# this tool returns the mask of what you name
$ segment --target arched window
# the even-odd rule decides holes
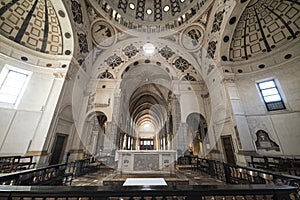
[[[102,73],[97,77],[100,79],[113,79],[114,78],[112,74],[107,71],[106,71]]]
[[[196,81],[196,78],[192,76],[188,73],[187,72],[187,76],[186,74],[182,79],[184,81]]]

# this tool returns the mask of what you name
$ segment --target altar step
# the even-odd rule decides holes
[[[195,168],[195,166],[193,165],[176,165],[176,169],[179,170],[194,170]]]

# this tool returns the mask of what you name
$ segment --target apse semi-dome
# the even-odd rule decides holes
[[[110,20],[117,25],[121,25],[121,27],[140,32],[150,32],[148,33],[160,32],[178,28],[187,21],[195,16],[198,16],[206,10],[212,2],[208,0],[88,0],[96,11]]]
[[[48,0],[42,1],[34,0],[36,1],[1,1],[0,6],[0,34],[5,37],[13,41],[36,51],[48,54],[56,55],[60,55],[64,54],[69,55],[72,49],[65,46],[66,40],[71,38],[71,30],[64,32],[62,31],[68,28],[63,28],[61,21],[67,21],[67,17],[65,11],[61,10],[56,7],[60,4],[52,4],[52,1]]]

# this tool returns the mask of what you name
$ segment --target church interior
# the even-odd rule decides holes
[[[129,199],[133,199],[133,191],[142,199],[163,195],[162,200],[176,196],[189,199],[298,199],[300,194],[300,135],[300,51],[299,35],[300,31],[300,0],[74,0],[0,0],[0,187],[0,199],[100,199],[124,199],[105,187],[114,187]],[[127,177],[144,182],[164,178],[168,185],[174,185],[177,189],[165,186],[158,190],[147,187],[149,193],[142,193],[140,189],[121,187]],[[87,191],[86,196],[71,196],[63,191]],[[84,189],[83,181],[92,183],[97,189]],[[202,188],[208,185],[217,184],[216,189]],[[283,196],[274,193],[275,189],[282,192]],[[22,186],[41,186],[35,188],[17,187]],[[62,189],[54,189],[58,185],[63,185]],[[45,193],[50,196],[34,196]],[[256,189],[250,188],[252,183]]]

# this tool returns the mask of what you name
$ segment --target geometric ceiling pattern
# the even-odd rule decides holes
[[[247,60],[256,55],[266,52],[270,52],[275,48],[276,48],[288,42],[286,41],[292,42],[295,38],[299,37],[300,29],[300,6],[299,2],[290,0],[251,0],[241,16],[236,26],[230,46],[229,55],[229,60],[232,61]]]
[[[63,39],[60,24],[57,16],[52,4],[50,0],[41,1],[37,0],[11,0],[9,1],[1,1],[0,8],[0,34],[7,38],[16,42],[33,50],[49,54],[59,55],[63,54]]]

